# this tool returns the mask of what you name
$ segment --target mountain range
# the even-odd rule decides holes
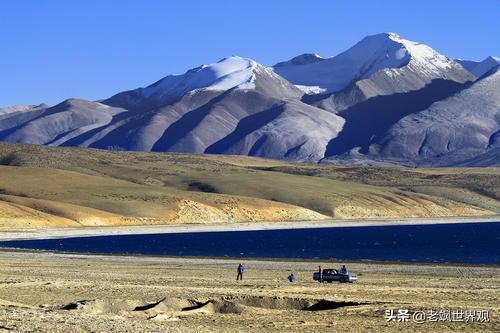
[[[17,106],[0,109],[0,141],[56,146],[76,146],[118,150],[246,155],[300,162],[329,163],[352,165],[407,166],[500,166],[500,58],[490,57],[480,62],[448,58],[424,44],[409,41],[393,33],[383,33],[366,37],[349,49],[335,57],[325,58],[315,54],[303,54],[270,67],[262,65],[253,60],[235,56],[225,58],[214,64],[200,66],[180,75],[169,75],[146,87],[122,92],[101,101],[69,99],[57,105]]]

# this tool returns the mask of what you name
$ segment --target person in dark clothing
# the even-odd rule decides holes
[[[344,264],[341,268],[341,274],[347,274],[348,272],[347,268]]]
[[[288,277],[289,282],[292,282],[293,283],[295,279],[295,277],[293,273],[291,273]]]
[[[322,268],[320,264],[319,269],[319,278],[318,280],[320,283],[324,281],[323,280]]]
[[[243,263],[242,265],[241,262],[238,266],[237,271],[237,280],[242,280],[244,269]]]

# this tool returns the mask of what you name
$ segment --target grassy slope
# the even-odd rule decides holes
[[[316,165],[296,164],[250,157],[129,152],[118,152],[78,148],[60,148],[4,143],[0,143],[0,224],[10,227],[28,225],[36,226],[55,225],[102,225],[200,222],[224,222],[337,218],[387,218],[485,215],[500,212],[499,196],[500,173],[498,168],[478,169],[417,169],[357,168]]]

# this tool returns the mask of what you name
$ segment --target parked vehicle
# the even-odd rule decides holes
[[[330,283],[334,281],[343,282],[349,282],[351,283],[357,281],[357,275],[349,273],[342,273],[340,272],[336,269],[323,269],[321,275],[322,281],[320,281],[320,273],[316,271],[313,275],[313,279],[318,281],[321,282],[325,282],[323,281]]]

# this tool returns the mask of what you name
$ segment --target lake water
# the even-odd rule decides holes
[[[180,233],[170,234],[148,234],[86,237],[38,240],[24,240],[0,242],[0,247],[91,253],[198,256],[213,256],[247,258],[253,257],[272,258],[308,258],[350,260],[368,260],[414,262],[499,264],[500,222],[489,223],[466,223],[427,225],[351,227],[270,230],[256,231]]]

